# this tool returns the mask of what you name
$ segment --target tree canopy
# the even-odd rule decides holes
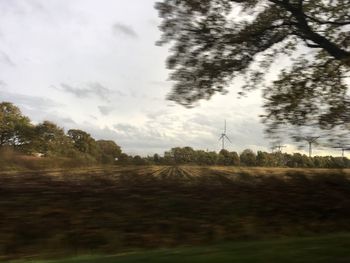
[[[71,129],[66,133],[63,128],[50,121],[46,120],[35,125],[31,123],[30,119],[22,114],[21,110],[16,106],[10,102],[0,102],[0,152],[5,149],[12,149],[21,154],[55,158],[57,159],[62,158],[74,160],[77,165],[82,164],[94,164],[98,163],[109,164],[113,164],[123,162],[123,160],[117,161],[122,153],[121,147],[111,140],[100,140],[96,141],[90,134],[82,130],[76,129]]]
[[[163,33],[159,45],[171,43],[171,53],[166,63],[171,72],[170,79],[175,82],[173,89],[168,98],[189,107],[201,99],[208,99],[217,92],[225,93],[228,86],[237,78],[243,78],[245,82],[242,92],[257,88],[264,88],[264,105],[265,111],[264,120],[270,134],[284,126],[304,126],[312,124],[323,129],[331,130],[340,126],[344,128],[349,121],[350,101],[347,91],[349,85],[350,51],[349,45],[350,41],[350,0],[326,0],[320,1],[306,0],[164,0],[157,3],[156,7],[162,20],[160,28]],[[268,75],[280,57],[289,57],[290,59],[285,68],[281,69],[277,80],[270,80]]]
[[[30,136],[30,132],[31,126],[29,118],[23,115],[18,107],[9,102],[1,102],[0,105],[0,146],[8,145],[13,146],[17,146],[27,144]]]

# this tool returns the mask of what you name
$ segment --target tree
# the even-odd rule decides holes
[[[99,159],[100,155],[100,150],[94,138],[91,137],[91,135],[84,131],[77,129],[70,129],[67,133],[68,136],[72,141],[76,149],[81,152],[90,155],[96,159]]]
[[[350,36],[349,32],[350,18],[350,0],[331,1],[291,0],[205,0],[165,0],[157,3],[156,7],[162,20],[160,28],[164,34],[158,44],[162,45],[172,43],[171,54],[167,61],[167,66],[172,72],[170,77],[175,83],[169,99],[189,107],[201,99],[208,99],[217,92],[226,92],[225,87],[231,84],[236,77],[243,77],[246,81],[243,91],[262,87],[264,91],[265,122],[268,127],[267,131],[271,134],[286,126],[302,126],[312,123],[323,129],[333,130],[337,127],[346,125],[350,119],[350,101],[347,91],[348,85],[346,81],[350,67]],[[266,80],[266,76],[274,62],[282,56],[291,56],[290,66],[282,70],[278,79],[272,83]]]
[[[100,158],[102,163],[109,163],[113,164],[116,160],[118,160],[122,152],[120,146],[117,145],[114,141],[110,140],[98,140],[96,142],[101,154],[101,156]]]
[[[73,149],[73,144],[65,134],[63,128],[57,126],[56,124],[49,121],[45,121],[35,126],[35,138],[33,144],[35,150],[47,156],[66,156],[70,154]]]
[[[195,160],[196,164],[203,165],[215,165],[217,161],[217,156],[216,152],[210,152],[202,150],[196,150],[195,153]]]
[[[140,156],[139,155],[135,155],[137,156],[134,156],[132,162],[134,163],[132,164],[139,165],[146,165],[147,163],[147,161]]]
[[[233,165],[237,166],[240,164],[240,160],[238,154],[235,152],[230,152],[224,149],[222,149],[219,153],[218,164],[223,165]]]
[[[176,147],[171,149],[171,154],[173,157],[176,164],[182,164],[189,163],[193,162],[195,158],[194,159],[195,151],[190,147],[182,147],[184,148],[178,147]]]
[[[260,151],[257,152],[256,160],[256,164],[257,166],[266,167],[273,166],[274,163],[272,161],[269,153]]]
[[[243,165],[250,166],[255,166],[256,164],[256,155],[253,151],[249,149],[245,149],[240,155],[240,160]]]
[[[32,131],[33,126],[31,125],[28,117],[23,116],[19,108],[11,103],[9,102],[2,102],[0,105],[0,147],[7,145],[14,146],[18,148],[22,148],[30,143]]]
[[[153,156],[153,161],[156,165],[157,164],[161,163],[161,158],[159,154],[155,153]]]

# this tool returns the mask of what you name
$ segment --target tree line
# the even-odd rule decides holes
[[[296,153],[291,154],[279,152],[281,151],[271,153],[262,151],[257,151],[257,153],[249,149],[244,150],[240,154],[234,151],[222,150],[218,153],[214,151],[195,150],[190,147],[177,147],[170,150],[171,151],[166,151],[163,156],[156,154],[152,157],[146,157],[144,162],[158,164],[176,164],[217,165],[232,166],[265,167],[280,167],[303,168],[350,168],[350,161],[347,157],[318,156],[310,157],[304,154]]]
[[[110,164],[127,159],[126,154],[122,153],[121,147],[111,140],[96,140],[88,133],[79,129],[71,129],[66,132],[54,123],[50,121],[44,121],[35,125],[31,122],[29,118],[23,115],[19,108],[10,102],[2,102],[0,105],[0,150],[11,149],[21,154],[32,155],[39,157],[66,158],[74,159],[79,163],[89,163],[93,164],[97,163]]]
[[[47,121],[34,125],[29,118],[23,115],[18,107],[9,102],[2,102],[0,105],[0,150],[10,148],[22,154],[56,158],[69,158],[75,160],[77,164],[119,164],[146,165],[150,164],[161,165],[181,165],[185,164],[208,165],[275,167],[327,168],[350,168],[350,160],[344,157],[322,156],[308,157],[307,155],[296,153],[291,154],[279,152],[270,153],[262,151],[256,153],[249,149],[244,150],[240,154],[234,151],[222,150],[218,153],[214,151],[195,150],[190,147],[176,147],[164,152],[163,156],[156,154],[152,156],[142,157],[138,155],[132,156],[122,152],[121,147],[111,140],[96,140],[88,133],[79,129],[71,129],[66,132],[60,127],[53,122]]]

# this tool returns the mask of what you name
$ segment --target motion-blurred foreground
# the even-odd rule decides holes
[[[2,261],[17,258],[48,258],[70,256],[85,254],[112,254],[139,249],[162,248],[189,245],[206,245],[228,241],[259,240],[263,239],[319,235],[350,232],[350,183],[348,179],[350,170],[322,170],[263,168],[250,168],[181,166],[177,167],[163,166],[117,166],[115,167],[29,172],[2,172],[0,178],[0,252]],[[342,238],[335,237],[329,241],[323,241],[318,245],[316,240],[305,243],[305,247],[311,247],[309,252],[328,259],[331,254],[334,262],[347,262],[340,260],[349,259],[350,253],[345,249],[350,242],[350,236],[345,234]],[[275,247],[277,260],[280,243],[270,246],[251,242],[252,250],[264,247],[271,250]],[[327,255],[316,253],[314,249],[325,250],[329,242],[333,252]],[[236,256],[248,249],[238,245]],[[144,261],[115,261],[106,259],[106,262],[145,262]],[[170,253],[167,262],[174,262]],[[241,262],[268,262],[261,259],[254,261]],[[158,258],[151,262],[165,262]],[[223,260],[217,255],[215,260]],[[292,241],[290,249],[294,251],[293,245]],[[195,253],[204,254],[203,250]],[[90,262],[105,262],[100,260]]]

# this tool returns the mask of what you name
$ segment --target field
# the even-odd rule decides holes
[[[52,261],[30,261],[40,263],[139,263],[147,262],[158,263],[176,263],[180,262],[189,263],[197,263],[201,262],[214,263],[225,263],[229,262],[250,263],[278,263],[282,262],[289,263],[308,263],[312,262],[323,263],[340,263],[349,262],[350,258],[349,246],[350,246],[350,234],[339,234],[306,238],[288,238],[271,240],[228,243],[209,246],[193,247],[186,247],[167,249],[159,249],[148,251],[143,251],[101,256],[95,255],[88,255]],[[19,263],[24,261],[16,261]]]
[[[235,242],[265,240],[288,237],[309,236],[350,232],[350,193],[349,170],[257,169],[184,166],[180,167],[138,166],[116,166],[85,169],[15,172],[1,172],[0,180],[0,260],[31,258],[50,258],[88,254],[113,254],[138,250],[189,246],[200,246],[225,242]]]

